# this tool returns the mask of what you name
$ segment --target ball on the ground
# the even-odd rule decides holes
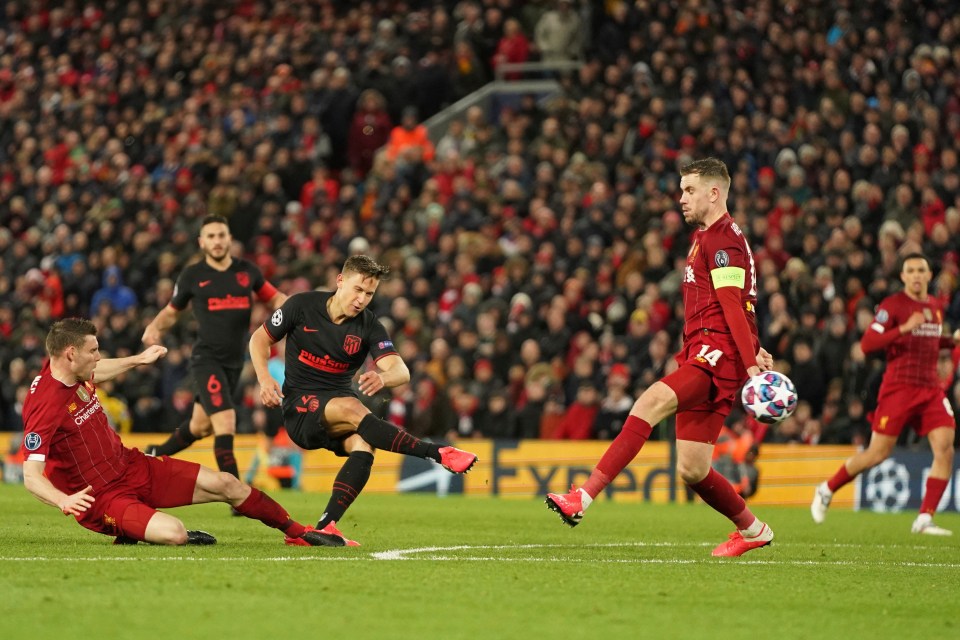
[[[748,415],[763,423],[774,423],[782,421],[793,413],[797,405],[798,398],[795,386],[789,378],[783,374],[775,371],[766,371],[750,378],[742,389],[741,398],[743,406]]]

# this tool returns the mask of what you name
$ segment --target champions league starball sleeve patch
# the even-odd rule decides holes
[[[888,321],[889,317],[888,312],[884,309],[880,309],[876,314],[875,318],[878,323],[884,324]]]
[[[727,252],[723,250],[718,250],[715,255],[715,263],[718,268],[723,268],[728,266],[730,262],[729,256]]]
[[[282,324],[283,320],[283,315],[282,310],[278,308],[274,312],[271,317],[271,324],[278,327]]]

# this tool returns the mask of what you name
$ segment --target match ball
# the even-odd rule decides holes
[[[742,389],[741,398],[744,409],[751,416],[759,422],[770,424],[782,421],[793,413],[797,405],[798,398],[795,386],[789,378],[783,374],[775,371],[766,371],[750,378]]]

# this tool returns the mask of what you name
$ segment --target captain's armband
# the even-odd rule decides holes
[[[710,273],[714,288],[733,287],[744,288],[746,274],[745,269],[738,267],[723,267],[714,269]]]

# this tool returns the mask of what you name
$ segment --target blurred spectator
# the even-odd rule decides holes
[[[137,303],[137,297],[133,290],[123,284],[122,275],[119,266],[109,266],[104,270],[102,283],[102,287],[94,292],[90,302],[90,309],[96,315],[103,314],[103,304],[108,305],[110,313],[121,314],[133,308]]]
[[[552,436],[557,439],[584,440],[594,438],[593,428],[599,409],[600,396],[595,385],[589,381],[585,381],[580,384],[574,402],[568,407],[558,428]]]
[[[423,125],[418,123],[418,113],[415,107],[406,107],[403,112],[400,124],[391,130],[385,153],[387,158],[392,161],[406,161],[411,157],[407,152],[412,149],[416,149],[420,152],[414,157],[418,160],[428,162],[434,158],[434,148],[427,135],[427,130]]]
[[[512,19],[507,19],[504,24],[504,33],[497,46],[491,64],[494,71],[502,64],[519,64],[527,62],[530,56],[530,44],[526,36],[521,29],[519,21]],[[524,75],[518,71],[512,71],[504,75],[505,79],[510,80],[520,79]]]
[[[627,393],[630,383],[630,372],[624,364],[614,364],[610,369],[606,384],[606,393],[601,401],[594,428],[596,437],[600,439],[612,439],[617,436],[621,427],[634,403],[634,398]]]
[[[565,61],[579,59],[581,54],[581,23],[580,18],[575,9],[573,0],[557,0],[554,8],[545,12],[535,26],[535,40],[542,59],[547,62]]]
[[[373,164],[374,154],[385,145],[390,136],[392,125],[383,94],[374,89],[369,89],[360,94],[348,137],[348,159],[350,167],[360,179],[365,178]]]

